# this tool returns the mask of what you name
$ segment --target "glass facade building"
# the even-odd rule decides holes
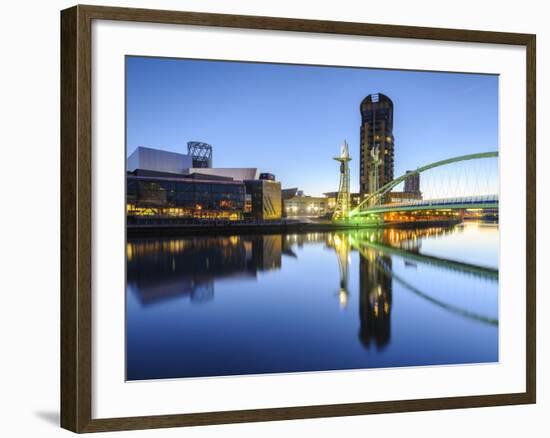
[[[367,96],[360,104],[361,119],[360,136],[360,194],[363,195],[370,193],[372,186],[380,187],[393,180],[394,174],[394,147],[393,124],[393,103],[389,97],[379,93]],[[373,174],[373,160],[371,152],[378,147],[380,163],[378,170],[378,180],[377,184],[372,184],[376,181],[370,181]]]
[[[245,181],[246,188],[246,192],[251,195],[251,216],[258,220],[277,220],[281,219],[282,213],[282,209],[281,186],[280,182],[263,179],[257,180],[249,180]]]
[[[127,217],[171,217],[205,219],[216,219],[237,220],[242,219],[245,206],[245,186],[243,182],[237,181],[222,181],[182,178],[148,177],[127,175]]]

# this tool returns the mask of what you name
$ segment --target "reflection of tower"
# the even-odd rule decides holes
[[[338,260],[340,279],[340,286],[338,294],[341,309],[347,308],[348,299],[349,295],[348,286],[349,258],[350,246],[349,235],[342,233],[338,233],[333,235],[333,241]]]
[[[338,220],[342,220],[347,218],[350,208],[350,179],[349,166],[348,164],[351,159],[349,155],[349,150],[347,142],[345,141],[341,148],[341,154],[333,159],[340,162],[340,179],[339,188],[333,219]]]
[[[377,175],[376,187],[381,187],[389,182],[393,180],[394,162],[393,112],[393,102],[386,96],[380,93],[367,96],[361,103],[360,107],[361,117],[360,140],[360,194],[364,195],[371,192],[373,159],[371,153],[374,148],[378,148],[381,161],[380,171]]]
[[[360,255],[360,295],[359,302],[360,324],[359,337],[364,346],[369,347],[373,340],[378,348],[383,347],[390,341],[390,322],[392,299],[392,280],[391,276],[383,271],[383,269],[391,270],[392,261],[390,256],[382,256],[377,254],[376,251],[370,249]]]

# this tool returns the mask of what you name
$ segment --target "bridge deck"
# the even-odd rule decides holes
[[[357,215],[404,211],[442,210],[473,209],[471,208],[491,209],[498,208],[499,202],[498,195],[486,195],[482,196],[474,196],[447,198],[424,200],[413,200],[404,202],[379,205],[366,208],[355,214]]]

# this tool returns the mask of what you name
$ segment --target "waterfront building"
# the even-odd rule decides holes
[[[286,200],[296,196],[303,196],[303,191],[298,189],[297,187],[293,188],[282,189],[282,192],[281,190],[283,202]]]
[[[127,159],[127,171],[132,172],[138,169],[161,172],[176,174],[182,174],[186,173],[188,169],[192,167],[193,163],[191,156],[174,152],[139,146],[135,150]]]
[[[242,220],[245,207],[245,186],[243,182],[221,177],[207,179],[183,176],[177,177],[155,176],[150,173],[148,176],[139,176],[139,172],[127,174],[127,215],[131,223],[131,218],[176,218]]]
[[[292,189],[287,189],[283,190],[283,214],[288,217],[317,217],[325,215],[329,212],[328,201],[327,197],[321,196],[312,196],[304,195],[302,191],[296,188]],[[334,202],[332,209],[334,209],[335,201]]]
[[[142,147],[138,147],[127,159],[127,215],[129,224],[161,224],[169,220],[184,223],[187,219],[196,220],[240,220],[251,217],[257,220],[276,220],[281,218],[281,186],[272,173],[259,173],[257,168],[211,168],[211,146],[205,143],[189,142],[188,147],[189,155]]]
[[[281,184],[280,182],[267,179],[257,179],[253,180],[245,180],[246,193],[251,195],[251,211],[250,216],[257,220],[265,221],[266,220],[280,220],[282,215]]]
[[[360,104],[361,119],[360,134],[360,192],[362,196],[372,192],[394,179],[394,147],[393,124],[393,103],[390,98],[380,93],[368,95]]]

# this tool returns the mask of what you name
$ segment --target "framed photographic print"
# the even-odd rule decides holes
[[[61,235],[61,426],[76,432],[119,430],[535,403],[535,35],[281,18],[84,6],[76,6],[61,12]]]

